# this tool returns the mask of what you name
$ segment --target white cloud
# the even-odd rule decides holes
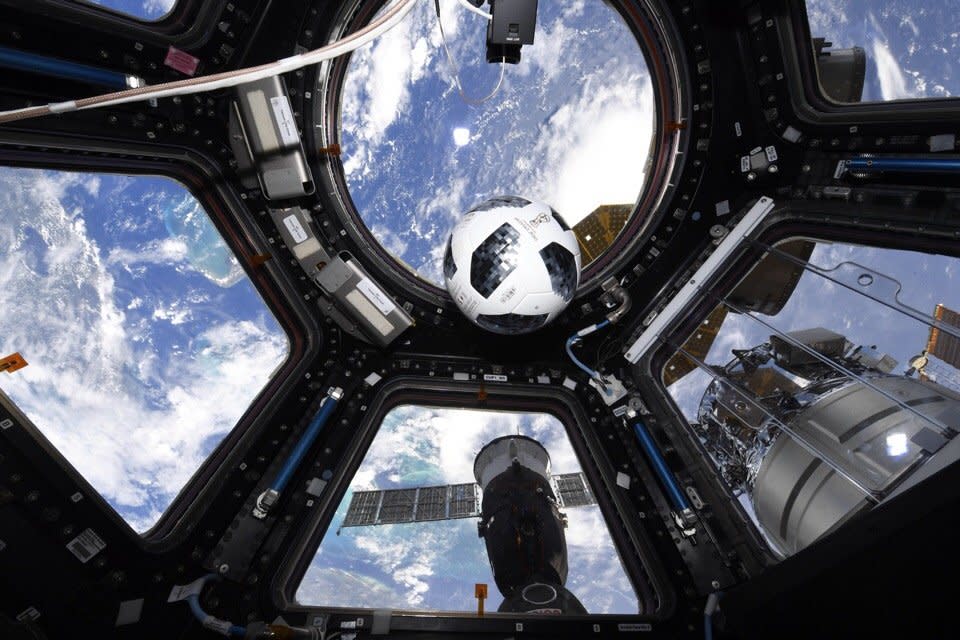
[[[144,0],[142,7],[143,9],[144,15],[153,18],[158,18],[163,16],[170,12],[170,11],[178,0]]]
[[[908,85],[908,81],[895,57],[891,52],[887,42],[879,39],[874,39],[872,45],[874,60],[877,66],[878,78],[880,85],[882,100],[896,100],[917,97],[921,95]]]
[[[109,250],[106,261],[110,265],[118,265],[129,266],[141,264],[176,264],[186,260],[188,251],[186,242],[181,238],[165,238],[151,240],[133,250],[123,247],[113,247]]]
[[[539,159],[534,170],[518,178],[518,191],[544,200],[552,205],[571,226],[575,224],[602,204],[633,204],[637,199],[644,177],[653,128],[652,89],[647,76],[634,76],[600,83],[589,79],[575,98],[562,106],[541,126],[539,142],[532,155]]]

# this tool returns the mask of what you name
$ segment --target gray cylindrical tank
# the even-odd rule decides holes
[[[790,420],[790,427],[815,444],[824,457],[839,462],[844,469],[864,485],[883,495],[909,476],[923,461],[924,450],[936,449],[943,439],[929,423],[859,381],[851,381],[816,399]],[[759,523],[784,555],[796,553],[868,506],[863,493],[819,457],[813,456],[786,433],[781,433],[764,456],[754,477],[751,496]],[[871,383],[922,413],[946,425],[960,426],[960,396],[938,385],[898,376],[871,378]]]

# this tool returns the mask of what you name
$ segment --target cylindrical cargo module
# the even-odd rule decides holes
[[[960,399],[950,390],[935,384],[901,376],[879,376],[870,378],[870,384],[884,391],[886,396],[860,381],[852,380],[816,398],[789,421],[791,429],[816,446],[822,456],[814,456],[786,433],[780,433],[764,455],[752,483],[752,501],[760,523],[784,555],[792,555],[871,505],[863,492],[823,462],[823,456],[838,462],[844,470],[877,495],[883,497],[896,487],[908,484],[917,469],[933,460],[956,455],[954,448],[944,446],[947,441],[937,430],[937,425],[960,426]]]

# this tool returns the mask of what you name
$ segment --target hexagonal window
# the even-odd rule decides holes
[[[137,532],[150,529],[287,358],[289,340],[202,207],[183,184],[168,178],[0,167],[0,305],[0,357],[18,351],[29,365],[0,379],[1,388],[59,452]]]

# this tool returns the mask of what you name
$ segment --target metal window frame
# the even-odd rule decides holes
[[[81,492],[113,539],[120,535],[127,543],[150,553],[163,553],[183,543],[218,496],[218,491],[258,438],[268,428],[275,413],[319,352],[321,334],[314,315],[305,305],[283,269],[268,263],[255,272],[241,260],[243,271],[287,335],[289,353],[225,437],[194,473],[151,529],[141,534],[135,531],[89,482],[78,472],[17,407],[19,429],[8,430],[3,436],[50,481]],[[116,143],[92,143],[43,135],[12,133],[0,138],[0,165],[59,171],[161,176],[181,183],[201,205],[233,254],[264,252],[269,245],[239,197],[222,177],[217,162],[188,150]]]
[[[703,496],[706,502],[711,503],[729,537],[749,547],[750,553],[741,556],[749,573],[758,573],[782,560],[769,547],[762,534],[727,487],[703,446],[667,390],[662,377],[664,368],[683,340],[693,332],[716,305],[762,258],[767,247],[798,237],[850,243],[882,248],[934,252],[960,259],[960,248],[955,242],[956,225],[949,228],[923,225],[879,210],[873,217],[868,209],[858,209],[856,219],[837,213],[848,203],[790,202],[779,205],[764,197],[754,204],[695,273],[686,279],[662,311],[649,322],[628,351],[636,373],[643,398],[652,414],[669,426],[667,436],[675,445],[689,472],[707,483],[698,483],[698,487],[712,497]],[[892,229],[909,230],[909,234],[891,233]]]
[[[507,388],[485,387],[486,399],[482,402],[476,400],[481,384],[423,377],[399,376],[383,383],[369,402],[367,411],[326,491],[318,500],[318,505],[289,544],[272,581],[272,601],[277,610],[314,615],[330,613],[370,614],[373,610],[360,607],[338,607],[299,604],[294,597],[323,539],[333,522],[334,515],[386,416],[392,409],[403,405],[495,411],[550,413],[562,423],[596,499],[622,564],[641,605],[654,610],[652,614],[591,614],[585,619],[648,622],[667,620],[673,614],[676,598],[672,586],[645,533],[619,514],[631,512],[628,501],[616,484],[617,473],[610,463],[577,396],[563,388],[524,384],[512,385]],[[505,620],[517,619],[517,614],[487,614],[482,618],[464,617],[461,612],[430,612],[434,631],[461,631],[465,628],[478,631],[497,631]],[[423,610],[399,610],[392,613],[391,630],[424,630]]]
[[[851,103],[836,102],[825,95],[822,90],[811,45],[812,36],[806,10],[806,0],[778,0],[776,5],[768,5],[775,13],[775,20],[791,102],[798,116],[810,124],[861,124],[899,120],[905,117],[950,125],[956,122],[960,113],[960,96],[948,98],[924,98],[890,101]]]

